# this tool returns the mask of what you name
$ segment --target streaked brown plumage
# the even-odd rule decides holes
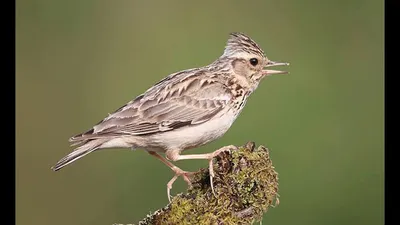
[[[219,138],[227,131],[245,105],[247,98],[257,87],[262,78],[269,75],[287,73],[283,71],[263,69],[266,67],[280,65],[287,65],[287,63],[278,63],[268,60],[259,46],[247,36],[241,33],[232,33],[225,48],[224,54],[210,65],[203,67],[181,71],[170,75],[157,83],[143,94],[137,97],[105,118],[88,131],[70,138],[71,145],[80,145],[74,151],[60,160],[52,169],[58,170],[80,158],[96,150],[106,148],[142,148],[168,165],[176,174],[168,184],[168,195],[174,181],[181,175],[190,185],[189,173],[178,168],[157,153],[165,153],[168,159],[174,161],[186,159],[208,159],[210,163],[210,179],[214,176],[212,168],[212,158],[224,151],[230,150],[235,147],[223,148],[212,153],[191,155],[179,155],[184,150],[197,147]]]

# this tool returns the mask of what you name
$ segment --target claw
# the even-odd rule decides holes
[[[167,184],[167,194],[169,202],[171,202],[171,198],[170,191],[172,188],[173,183],[174,183],[179,176],[182,176],[185,181],[188,185],[190,187],[192,187],[192,184],[188,175],[192,174],[192,172],[190,172],[184,171],[177,167],[176,167],[172,169],[175,173],[175,175]]]
[[[213,168],[213,159],[220,154],[224,152],[228,152],[231,153],[231,150],[236,150],[237,148],[237,147],[233,145],[228,145],[230,146],[225,146],[217,150],[212,153],[210,158],[209,161],[209,165],[210,183],[211,189],[214,196],[217,197],[214,190],[213,179],[213,178],[215,175]]]
[[[172,189],[172,185],[179,176],[177,175],[175,175],[167,184],[167,194],[169,202],[171,202],[171,198],[170,191]]]

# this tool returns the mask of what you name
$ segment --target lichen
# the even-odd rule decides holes
[[[275,202],[279,202],[277,198],[278,184],[278,175],[273,166],[267,148],[260,146],[256,149],[254,142],[250,142],[245,145],[229,153],[223,153],[215,159],[213,165],[216,176],[214,178],[214,189],[216,196],[213,195],[211,190],[208,169],[202,168],[191,177],[193,186],[187,189],[187,193],[182,193],[175,196],[167,206],[146,217],[138,225],[191,224],[222,224],[226,225],[241,224],[251,224],[257,221],[260,221],[263,215]]]

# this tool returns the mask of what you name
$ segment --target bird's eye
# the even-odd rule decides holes
[[[256,66],[258,64],[258,60],[255,58],[251,58],[250,61],[251,65]]]

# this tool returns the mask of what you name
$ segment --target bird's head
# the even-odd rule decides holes
[[[235,75],[240,77],[240,76],[248,82],[250,86],[256,88],[261,80],[265,77],[275,74],[284,74],[289,73],[285,71],[275,70],[266,69],[274,66],[286,65],[290,65],[287,63],[275,62],[268,59],[265,54],[263,50],[258,46],[258,44],[249,37],[242,33],[231,33],[226,46],[224,53],[221,57],[230,62]]]

